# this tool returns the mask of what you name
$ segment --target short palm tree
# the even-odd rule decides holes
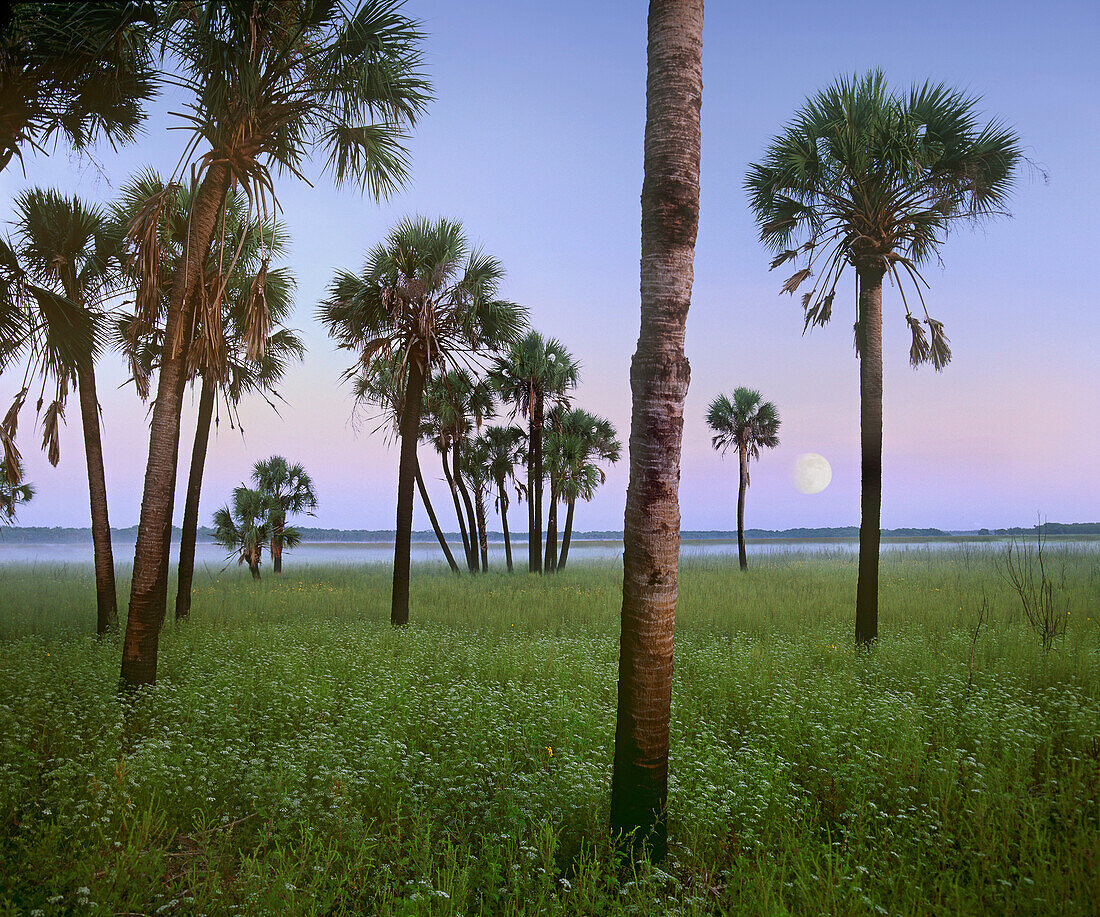
[[[35,489],[33,485],[23,480],[23,468],[16,466],[9,477],[8,458],[0,458],[0,523],[11,525],[15,520],[19,507],[29,502],[35,494]],[[10,483],[13,477],[17,483]]]
[[[120,292],[119,239],[104,211],[53,191],[35,188],[21,193],[16,200],[17,255],[27,274],[24,299],[28,309],[26,344],[30,354],[27,376],[36,375],[54,391],[45,411],[43,447],[47,449],[50,463],[56,465],[60,456],[60,430],[69,391],[74,386],[79,398],[89,492],[97,598],[97,634],[101,636],[119,626],[99,412],[94,366],[102,348],[112,304]],[[29,389],[25,383],[8,418],[13,423]]]
[[[269,545],[272,533],[272,512],[274,508],[266,494],[242,485],[234,489],[232,503],[217,510],[214,515],[214,541],[226,549],[229,559],[237,559],[238,564],[248,563],[253,580],[261,580],[260,567],[264,550]],[[286,527],[283,534],[284,543],[291,547],[298,545],[300,536],[296,529]]]
[[[776,448],[779,444],[778,430],[781,422],[775,404],[763,401],[761,392],[738,386],[730,397],[722,393],[712,401],[707,411],[706,422],[715,433],[712,439],[713,447],[723,453],[734,447],[739,457],[739,482],[737,510],[738,545],[740,570],[748,570],[744,531],[745,496],[750,483],[749,459],[759,459],[760,448]]]
[[[273,456],[268,459],[256,463],[253,470],[252,479],[258,490],[266,496],[271,506],[271,526],[270,549],[274,573],[280,574],[282,569],[281,560],[287,516],[305,513],[312,516],[317,503],[312,480],[301,464],[290,464],[282,456]]]
[[[531,331],[526,337],[516,342],[495,363],[489,374],[504,401],[511,404],[513,416],[522,415],[528,419],[528,491],[529,571],[541,573],[543,568],[542,545],[542,486],[545,475],[543,456],[543,434],[547,404],[566,403],[570,391],[577,386],[580,365],[556,338],[545,338],[536,331]]]
[[[516,483],[515,468],[518,463],[525,460],[524,454],[525,432],[516,426],[487,426],[479,436],[489,479],[495,484],[497,489],[496,506],[501,518],[505,547],[507,570],[513,572],[513,563],[507,514],[509,503],[507,486],[510,479]]]
[[[206,0],[169,5],[164,46],[177,64],[176,82],[191,96],[185,117],[194,134],[181,161],[196,165],[199,177],[181,269],[175,272],[169,296],[136,548],[120,684],[128,690],[155,681],[157,653],[166,604],[168,543],[163,534],[170,530],[183,394],[191,366],[193,329],[202,324],[216,352],[220,302],[197,295],[201,269],[218,229],[224,199],[233,186],[241,186],[256,213],[272,207],[272,169],[298,175],[315,150],[327,156],[326,166],[338,183],[354,179],[379,198],[402,186],[407,176],[406,133],[429,101],[429,87],[422,75],[418,25],[400,13],[400,0],[372,0],[349,10],[343,3],[315,3],[308,0]],[[155,202],[130,226],[144,270],[136,298],[137,336],[159,308],[159,219]],[[198,322],[200,306],[208,321]]]
[[[571,541],[576,501],[582,499],[587,502],[593,499],[595,491],[607,478],[599,464],[603,462],[614,464],[620,459],[622,449],[614,427],[609,420],[581,409],[571,409],[563,412],[549,437],[550,441],[548,451],[551,455],[552,481],[556,478],[556,487],[551,488],[551,501],[558,499],[565,500],[567,508],[560,555],[553,558],[553,570],[562,570],[566,565]]]
[[[830,321],[838,282],[848,265],[854,269],[857,283],[855,342],[860,365],[862,482],[859,572],[856,605],[856,640],[866,645],[877,639],[882,440],[882,283],[887,275],[900,291],[911,335],[910,362],[915,366],[929,360],[940,371],[952,356],[940,321],[914,315],[904,292],[906,285],[914,286],[923,310],[921,265],[938,257],[940,245],[959,220],[971,224],[1004,213],[1021,153],[1017,133],[995,121],[980,125],[976,99],[940,84],[925,83],[904,93],[890,90],[882,73],[876,71],[859,78],[840,80],[808,101],[783,133],[774,139],[760,163],[750,166],[745,183],[763,244],[777,252],[772,267],[803,258],[804,264],[783,284],[783,291],[793,294],[813,277],[809,292],[802,294],[806,328]]]
[[[459,221],[406,218],[384,240],[369,251],[361,274],[339,271],[318,311],[320,320],[341,347],[359,352],[357,362],[344,376],[349,379],[401,354],[397,381],[403,413],[399,424],[400,452],[391,622],[395,625],[407,624],[411,551],[412,499],[425,384],[433,370],[444,370],[459,360],[475,359],[511,343],[526,323],[526,312],[520,307],[496,298],[503,271],[497,260],[470,248]]]

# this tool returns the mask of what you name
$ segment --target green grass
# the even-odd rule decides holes
[[[239,570],[197,579],[193,622],[163,633],[159,682],[126,713],[115,697],[120,643],[96,643],[91,570],[2,568],[0,583],[0,913],[366,914],[1094,914],[1100,901],[1100,579],[1095,551],[1063,554],[1071,612],[1067,636],[1045,655],[986,553],[917,551],[884,554],[879,647],[871,654],[851,651],[855,556],[775,556],[741,575],[727,563],[695,562],[682,567],[672,727],[669,858],[663,865],[617,864],[605,838],[615,709],[620,572],[613,565],[578,567],[551,579],[494,574],[474,580],[426,570],[414,573],[412,627],[396,632],[388,622],[388,574],[380,569],[308,568],[254,585]],[[971,644],[983,588],[992,610],[976,641],[970,684]]]

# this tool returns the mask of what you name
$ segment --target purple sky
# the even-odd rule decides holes
[[[858,367],[851,343],[851,286],[842,287],[833,324],[803,337],[798,300],[777,293],[784,276],[770,274],[741,190],[745,170],[806,98],[839,76],[881,66],[894,86],[938,79],[982,96],[981,109],[1015,125],[1036,168],[1021,172],[1012,218],[952,236],[929,271],[928,311],[945,323],[955,359],[943,374],[908,367],[908,337],[897,291],[884,291],[886,354],[883,525],[958,528],[1028,524],[1040,513],[1054,522],[1100,520],[1099,314],[1093,272],[1100,229],[1099,11],[1092,2],[921,4],[904,16],[884,14],[881,4],[709,3],[704,35],[702,206],[687,345],[693,377],[685,411],[681,503],[684,529],[734,528],[735,462],[713,453],[703,418],[710,399],[741,384],[758,389],[780,409],[782,445],[753,466],[747,513],[749,527],[844,525],[858,523]],[[413,141],[413,183],[382,206],[318,177],[314,189],[288,178],[276,184],[292,239],[291,263],[300,283],[293,326],[304,333],[310,353],[286,378],[280,418],[262,403],[242,406],[245,437],[223,425],[211,448],[200,516],[204,525],[256,460],[277,452],[305,464],[317,481],[320,503],[314,524],[342,528],[393,528],[397,447],[350,423],[351,399],[337,381],[349,358],[332,348],[312,315],[335,268],[359,268],[363,253],[406,213],[453,216],[508,269],[503,295],[530,307],[534,327],[562,339],[584,365],[577,404],[611,418],[626,443],[629,421],[628,365],[637,337],[639,228],[645,69],[645,4],[408,1],[406,10],[425,21],[427,65],[438,97]],[[132,172],[146,164],[171,172],[185,143],[160,99],[138,147],[95,150],[96,165],[60,150],[8,168],[0,178],[0,198],[7,204],[26,185],[53,186],[89,199],[108,200]],[[116,356],[107,355],[100,370],[110,512],[116,527],[137,523],[148,440],[147,418]],[[39,496],[20,513],[20,524],[88,526],[87,492],[76,400],[72,400],[60,467],[49,468],[26,416],[20,445]],[[578,508],[577,529],[621,529],[627,469],[625,460],[613,469],[594,503]],[[796,493],[789,475],[802,452],[822,453],[833,465],[832,485],[816,496]],[[182,479],[189,456],[195,401],[188,397],[181,448]],[[439,481],[432,486],[445,527],[456,528]],[[14,372],[0,378],[4,405],[20,386]],[[440,478],[436,458],[425,448],[420,459],[429,477]],[[418,506],[414,527],[429,527]]]

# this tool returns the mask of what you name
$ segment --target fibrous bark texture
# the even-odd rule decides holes
[[[629,446],[630,475],[624,524],[624,571],[617,716],[611,806],[611,832],[661,859],[667,850],[666,808],[674,627],[680,537],[678,491],[683,410],[690,374],[684,351],[684,337],[693,279],[693,255],[698,223],[703,0],[652,0],[649,12],[648,74],[641,232],[641,331],[631,367],[632,415]]]

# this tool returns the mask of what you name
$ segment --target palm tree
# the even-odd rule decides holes
[[[0,523],[9,525],[15,521],[18,508],[31,500],[36,492],[33,485],[23,480],[23,471],[22,467],[13,468],[10,476],[6,458],[0,458]],[[10,483],[13,476],[17,483]]]
[[[77,151],[86,148],[102,133],[113,146],[134,141],[145,115],[142,105],[155,94],[150,43],[156,40],[155,7],[150,3],[124,2],[116,3],[11,3],[0,14],[0,171],[14,158],[21,159],[25,145],[40,151],[51,136],[61,134]]]
[[[648,27],[648,75],[641,233],[641,331],[631,370],[633,402],[630,443],[630,474],[624,524],[624,575],[616,731],[610,819],[612,833],[647,848],[659,860],[667,850],[666,808],[673,641],[679,549],[678,481],[684,402],[690,371],[682,348],[692,285],[694,244],[698,225],[698,180],[700,140],[702,0],[650,0]]]
[[[486,418],[494,416],[495,398],[492,386],[485,380],[476,379],[467,369],[460,367],[438,375],[427,382],[426,403],[432,440],[442,451],[445,477],[452,493],[466,550],[469,570],[475,572],[479,571],[476,514],[466,482],[468,465],[463,459],[463,451],[468,444],[472,427],[479,429]],[[463,523],[462,508],[466,510],[466,524]],[[446,462],[449,454],[451,465],[448,471]],[[465,536],[468,524],[470,537]]]
[[[56,465],[60,457],[60,427],[71,385],[78,389],[87,470],[97,597],[97,635],[102,636],[119,626],[95,370],[110,306],[120,289],[119,240],[104,212],[75,198],[69,199],[52,190],[33,189],[20,194],[16,201],[17,253],[28,279],[25,300],[29,305],[27,348],[32,352],[27,375],[36,375],[55,392],[45,411],[43,447],[48,449],[50,463]],[[24,384],[10,415],[13,424],[29,388]]]
[[[254,580],[261,580],[260,567],[264,550],[269,545],[272,534],[272,515],[275,508],[266,494],[242,485],[234,489],[232,507],[224,506],[214,513],[214,541],[226,549],[230,559],[237,558],[238,564],[247,563]],[[292,548],[300,542],[300,534],[293,527],[286,527],[283,533],[284,543]]]
[[[597,487],[607,479],[598,462],[616,463],[621,456],[621,444],[616,437],[616,431],[609,420],[580,409],[572,409],[562,415],[550,451],[557,456],[558,498],[566,500],[567,510],[560,557],[555,559],[555,570],[562,570],[566,565],[570,544],[577,498],[590,502]]]
[[[402,355],[394,353],[389,360],[377,362],[370,367],[354,375],[351,380],[356,405],[371,405],[380,409],[382,421],[380,427],[388,428],[394,436],[398,436],[403,400],[400,377],[403,363]],[[461,573],[440,525],[426,488],[417,457],[415,472],[416,485],[438,541],[452,572]],[[420,439],[431,439],[432,433],[429,424],[422,420]],[[426,417],[426,410],[422,404],[421,414]]]
[[[509,500],[507,489],[508,478],[515,481],[514,471],[517,463],[524,460],[524,452],[523,445],[527,436],[522,429],[511,426],[489,426],[481,434],[479,438],[483,452],[487,474],[497,488],[496,507],[501,517],[508,573],[513,571],[513,563],[507,515]]]
[[[842,79],[807,102],[783,134],[774,139],[760,164],[751,165],[745,182],[764,245],[778,252],[771,267],[802,258],[806,262],[781,288],[792,294],[812,276],[814,285],[802,298],[806,328],[829,322],[838,282],[848,264],[855,269],[857,285],[855,341],[860,370],[862,483],[859,573],[856,606],[856,640],[867,645],[877,639],[882,437],[882,281],[888,275],[901,292],[911,336],[910,362],[915,366],[927,361],[941,371],[952,355],[940,321],[914,316],[904,293],[904,279],[913,283],[923,308],[921,265],[938,256],[940,246],[957,221],[979,222],[1004,212],[1020,155],[1018,134],[995,121],[979,126],[976,99],[942,85],[926,83],[905,93],[890,90],[881,71],[860,78]]]
[[[489,452],[487,444],[479,437],[469,442],[462,458],[462,469],[464,477],[470,482],[474,496],[474,518],[477,534],[477,546],[480,552],[480,572],[488,572],[488,547],[485,504],[485,499],[493,484],[488,468]]]
[[[363,273],[338,272],[319,310],[319,318],[341,347],[358,351],[358,361],[344,376],[350,378],[400,354],[398,389],[401,393],[400,450],[391,624],[407,624],[411,551],[412,498],[425,383],[432,370],[499,348],[514,340],[527,319],[525,309],[495,298],[503,272],[499,262],[477,250],[471,252],[460,222],[443,219],[406,218],[384,240],[369,251]]]
[[[781,421],[774,403],[763,401],[760,392],[739,386],[734,390],[732,399],[722,393],[713,400],[708,408],[706,423],[717,433],[712,439],[713,447],[724,454],[731,447],[736,448],[739,458],[739,485],[737,511],[739,562],[741,571],[747,570],[747,561],[744,531],[744,511],[746,491],[749,485],[749,459],[759,459],[760,448],[774,448],[779,445],[778,430]]]
[[[529,571],[541,573],[543,564],[542,551],[542,483],[544,479],[543,443],[546,403],[565,403],[569,391],[577,386],[579,365],[557,339],[545,337],[533,330],[526,337],[512,345],[507,354],[497,360],[490,374],[504,401],[513,404],[513,415],[522,414],[528,418],[528,469]]]
[[[211,0],[171,6],[165,45],[179,65],[177,80],[193,97],[186,117],[195,134],[182,160],[188,162],[201,143],[209,146],[196,162],[200,178],[191,214],[186,250],[170,291],[137,540],[121,680],[124,689],[155,681],[157,651],[166,602],[168,548],[182,405],[198,312],[209,318],[203,325],[216,352],[221,303],[198,296],[200,275],[230,188],[240,184],[254,209],[262,212],[271,205],[271,167],[297,175],[314,149],[323,151],[336,182],[357,179],[378,198],[403,185],[407,176],[406,133],[429,101],[429,87],[420,72],[419,31],[392,0],[375,0],[348,12],[342,4],[317,4],[303,0],[257,3],[252,0]],[[137,330],[151,325],[159,295],[158,205],[152,204],[130,228],[145,269],[136,299]]]
[[[304,513],[312,515],[317,503],[312,480],[301,464],[289,464],[282,456],[273,456],[265,461],[260,461],[255,464],[252,475],[253,482],[268,499],[272,507],[270,548],[274,572],[280,575],[282,550],[287,515]]]

